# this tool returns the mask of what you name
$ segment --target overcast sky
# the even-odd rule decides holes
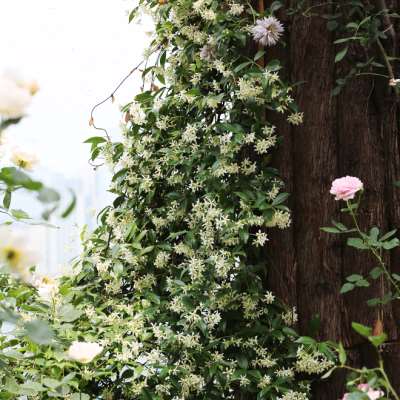
[[[16,126],[8,130],[8,136],[23,148],[35,150],[40,160],[40,177],[49,185],[68,193],[67,188],[72,185],[78,196],[78,205],[73,216],[67,220],[55,221],[62,229],[29,228],[30,240],[43,256],[39,269],[48,273],[57,273],[69,265],[68,259],[79,254],[78,232],[81,226],[94,218],[94,212],[110,202],[106,192],[108,183],[101,172],[95,174],[87,162],[89,155],[89,145],[83,144],[84,139],[99,134],[88,126],[90,110],[94,104],[108,96],[118,83],[142,58],[143,52],[149,40],[148,35],[149,25],[128,24],[127,11],[135,6],[136,0],[0,0],[0,72],[9,69],[18,71],[24,76],[38,81],[40,89],[28,111],[29,116]],[[136,75],[128,80],[120,92],[116,95],[114,104],[109,103],[101,108],[95,115],[96,124],[107,128],[111,136],[118,137],[120,118],[119,106],[132,99],[139,89],[141,79]],[[37,215],[37,205],[24,199],[23,208]],[[26,225],[15,228],[26,230]],[[65,202],[68,196],[64,195]]]
[[[41,88],[29,110],[30,116],[11,132],[17,141],[21,140],[35,149],[44,166],[73,177],[84,168],[89,168],[87,162],[89,146],[82,144],[84,139],[94,134],[88,126],[90,108],[97,102],[107,96],[125,74],[141,59],[145,44],[148,40],[143,27],[128,23],[126,11],[136,5],[134,0],[0,0],[0,28],[1,46],[0,71],[6,69],[18,69],[25,77],[36,79]],[[96,116],[97,124],[107,126],[112,132],[118,131],[119,115],[118,105],[130,99],[136,93],[138,86],[138,75],[127,82],[114,104],[103,107]]]

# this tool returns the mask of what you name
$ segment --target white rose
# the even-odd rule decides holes
[[[26,235],[18,234],[7,227],[3,226],[0,229],[0,264],[6,265],[11,270],[9,271],[26,281],[29,281],[30,277],[30,267],[35,266],[39,260],[37,253],[29,247],[30,241],[29,237]]]
[[[13,164],[20,168],[28,171],[32,171],[34,167],[38,162],[38,159],[34,153],[29,152],[21,150],[17,148],[13,148],[11,156],[10,159]]]
[[[31,100],[31,93],[25,88],[20,87],[13,81],[4,76],[0,76],[0,115],[6,118],[15,119],[23,117],[25,113],[27,108],[30,104]]]
[[[58,282],[56,280],[49,277],[42,277],[40,280],[36,281],[36,286],[38,294],[43,300],[47,301],[51,301],[57,294],[59,290],[58,286]]]
[[[39,86],[36,80],[27,80],[19,71],[12,69],[8,69],[3,72],[4,79],[5,78],[13,82],[19,87],[29,92],[31,96],[33,96],[38,92],[39,88]]]
[[[83,363],[88,363],[92,361],[95,357],[103,351],[103,347],[96,343],[86,342],[80,342],[74,341],[71,345],[68,351],[68,355],[70,359]]]

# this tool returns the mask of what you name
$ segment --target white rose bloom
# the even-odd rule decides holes
[[[38,260],[37,252],[36,253],[28,247],[29,239],[22,235],[18,235],[8,227],[2,226],[4,227],[0,227],[0,263],[8,267],[12,273],[26,281],[29,281],[30,276],[29,269],[37,264]]]
[[[35,286],[36,286],[39,297],[46,301],[51,301],[57,294],[59,289],[58,284],[58,282],[54,279],[50,277],[45,276],[35,282]]]
[[[19,71],[11,69],[8,69],[3,72],[3,77],[13,82],[19,87],[29,92],[31,96],[35,95],[38,92],[39,88],[37,81],[33,80],[26,80]]]
[[[70,359],[83,363],[89,363],[98,355],[103,351],[103,347],[96,343],[86,342],[80,342],[75,341],[71,345],[68,351],[68,355]]]
[[[25,113],[27,108],[30,104],[31,100],[31,95],[29,91],[19,86],[13,81],[3,76],[0,76],[0,115],[6,118],[11,119],[15,119],[23,117]]]
[[[12,153],[10,159],[13,164],[23,169],[28,171],[32,171],[34,167],[38,162],[38,159],[35,154],[28,152],[20,150],[16,148],[11,151],[13,152]]]

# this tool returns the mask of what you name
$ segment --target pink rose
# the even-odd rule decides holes
[[[372,400],[376,400],[384,396],[384,393],[380,390],[375,390],[372,388],[367,384],[360,384],[356,387],[363,392],[367,393],[368,397]]]
[[[332,182],[332,186],[330,192],[332,194],[336,196],[334,200],[349,200],[354,198],[355,194],[359,191],[363,189],[363,183],[356,177],[346,176],[341,178],[336,179]]]
[[[359,384],[357,387],[357,389],[365,393],[366,393],[370,400],[376,400],[384,396],[384,395],[383,391],[379,390],[375,390],[372,388],[367,384]],[[347,393],[343,396],[342,400],[347,400],[349,396],[349,393]]]

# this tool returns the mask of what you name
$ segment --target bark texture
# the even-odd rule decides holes
[[[309,322],[317,315],[321,321],[319,339],[341,340],[349,350],[355,365],[373,365],[374,359],[368,346],[351,329],[352,320],[372,327],[378,317],[378,309],[366,306],[366,300],[381,295],[383,288],[379,281],[368,289],[362,288],[345,295],[338,294],[345,277],[353,273],[366,274],[377,265],[372,258],[346,246],[344,237],[321,232],[320,227],[330,225],[331,218],[344,221],[339,211],[340,206],[329,193],[331,181],[336,177],[351,175],[359,177],[366,187],[360,219],[363,227],[379,226],[384,230],[400,227],[400,190],[392,184],[400,178],[399,125],[399,105],[386,79],[363,76],[351,80],[337,97],[330,97],[336,79],[344,75],[350,66],[363,56],[358,48],[350,49],[350,60],[335,65],[334,59],[337,49],[333,43],[335,39],[334,33],[328,31],[325,18],[317,16],[309,17],[297,14],[292,17],[280,15],[286,27],[286,48],[269,52],[267,57],[285,59],[287,73],[292,82],[301,82],[295,97],[300,109],[304,114],[305,120],[302,126],[290,128],[285,121],[275,120],[284,141],[273,163],[280,169],[291,196],[290,204],[293,214],[293,224],[290,230],[274,233],[266,255],[269,262],[269,281],[279,296],[298,308],[300,333],[307,334]],[[399,324],[400,308],[394,304],[384,308],[383,326],[389,337],[389,343],[384,347],[383,354],[393,378],[394,385],[400,390],[400,378],[394,374],[400,366]],[[342,397],[344,376],[338,374],[325,383],[315,385],[315,399],[336,400]],[[308,7],[323,3],[318,9],[318,15],[329,13],[333,10],[329,2],[305,1]],[[394,252],[388,262],[392,270],[400,270],[399,253]],[[385,2],[393,10],[400,10],[400,0]],[[399,43],[386,43],[390,54]]]

